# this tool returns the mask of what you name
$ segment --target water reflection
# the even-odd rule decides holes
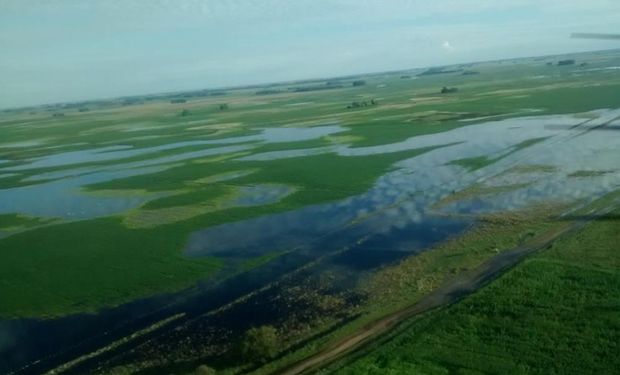
[[[602,132],[591,131],[598,126],[614,121],[620,114],[620,110],[597,112],[598,119],[586,120],[567,115],[518,118],[473,125],[444,133],[416,137],[394,144],[356,148],[345,146],[265,153],[242,158],[256,160],[297,156],[310,153],[335,152],[344,156],[368,155],[449,144],[453,144],[398,163],[398,169],[381,177],[367,193],[335,203],[307,207],[296,211],[273,215],[211,228],[192,234],[185,253],[191,256],[209,255],[216,251],[220,256],[228,251],[255,254],[281,248],[301,247],[310,240],[359,221],[360,233],[384,233],[428,220],[434,206],[443,198],[477,183],[492,186],[522,183],[526,186],[507,192],[478,199],[457,202],[441,209],[448,212],[476,213],[514,209],[542,201],[571,201],[584,198],[591,199],[618,188],[620,179],[617,162],[620,151],[620,142]],[[498,160],[473,172],[465,168],[449,164],[455,159],[485,157]],[[547,165],[548,172],[516,173],[505,173],[516,165]],[[568,177],[571,173],[582,169],[616,171],[583,179]],[[541,142],[519,150],[520,143],[537,138],[546,138]],[[546,125],[565,124],[575,127],[570,131],[554,129]]]

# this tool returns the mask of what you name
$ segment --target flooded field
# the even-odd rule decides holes
[[[0,268],[0,373],[35,374],[56,370],[61,373],[113,373],[113,369],[165,369],[171,373],[188,373],[205,359],[227,369],[232,344],[252,326],[273,325],[291,333],[283,341],[292,354],[321,332],[332,332],[356,319],[369,297],[362,288],[377,272],[421,254],[477,228],[485,215],[502,215],[548,204],[564,207],[558,214],[568,213],[620,189],[620,136],[619,79],[608,66],[620,58],[611,54],[591,68],[548,77],[530,60],[521,61],[517,68],[481,64],[481,76],[453,78],[463,89],[451,97],[428,92],[440,82],[438,77],[424,77],[404,83],[397,74],[371,76],[362,88],[344,88],[326,93],[284,93],[265,99],[245,89],[230,92],[226,108],[216,98],[200,99],[179,105],[157,99],[142,120],[131,106],[105,106],[59,119],[45,112],[2,114],[0,129],[7,137],[0,140],[0,251],[5,257]],[[605,99],[578,105],[545,101],[538,109],[531,106],[532,95],[552,96],[554,91],[577,90],[575,98],[603,89]],[[484,80],[484,75],[505,74],[524,95],[498,94],[498,83]],[[378,105],[358,110],[345,107],[356,96],[377,99]],[[177,114],[186,106],[193,113],[188,119]],[[460,272],[457,266],[444,272]],[[246,371],[235,367],[229,373]]]

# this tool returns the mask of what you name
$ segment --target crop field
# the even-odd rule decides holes
[[[445,73],[425,74],[426,69],[248,87],[165,94],[7,110],[0,113],[0,338],[9,337],[5,346],[0,339],[0,370],[41,373],[55,369],[77,373],[113,373],[117,372],[188,373],[205,362],[224,373],[267,373],[289,366],[370,322],[413,303],[451,279],[516,246],[522,245],[563,223],[558,217],[588,207],[597,199],[620,189],[620,131],[620,51],[575,54],[576,66],[556,66],[560,56],[477,63],[445,68]],[[617,297],[618,268],[603,259],[613,259],[614,221],[596,221],[573,237],[562,238],[552,249],[529,259],[463,302],[410,323],[395,336],[368,351],[368,357],[352,358],[329,369],[344,373],[485,371],[481,366],[510,353],[515,362],[497,361],[496,372],[538,369],[548,365],[551,354],[523,345],[533,331],[575,338],[559,349],[558,372],[576,365],[572,349],[597,346],[580,366],[596,370],[618,336],[613,306],[581,298],[585,292]],[[275,327],[281,346],[267,361],[246,364],[234,345],[244,333],[257,326]],[[115,322],[107,336],[93,334],[101,322]],[[579,326],[587,314],[600,314],[599,325]],[[47,332],[46,343],[35,342],[33,332]],[[565,334],[587,328],[587,339]],[[410,368],[390,367],[397,356]],[[570,311],[553,311],[556,305],[571,305]],[[66,326],[81,327],[66,335],[61,333]],[[543,343],[557,338],[543,335],[536,339]],[[511,314],[526,314],[527,319],[517,321]],[[582,314],[570,322],[567,315]]]

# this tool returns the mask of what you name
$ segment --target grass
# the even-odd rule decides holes
[[[574,178],[589,177],[598,177],[609,173],[613,173],[615,171],[608,171],[588,170],[579,170],[568,175],[568,177]]]
[[[215,199],[220,198],[230,193],[230,188],[223,184],[211,184],[200,188],[168,196],[148,202],[141,207],[144,209],[151,210],[165,208],[197,204],[214,200]]]
[[[16,214],[0,214],[0,229],[26,228],[35,226],[40,224],[45,221],[37,218]]]
[[[490,186],[479,183],[476,183],[463,190],[454,193],[442,199],[435,204],[433,208],[440,208],[452,203],[459,201],[480,197],[514,191],[528,186],[530,183],[521,183],[498,186]]]
[[[551,173],[557,171],[557,167],[551,165],[535,164],[525,164],[523,165],[519,165],[511,168],[501,173],[501,175],[508,174],[519,174],[540,173]]]
[[[241,265],[242,271],[247,271],[252,269],[257,268],[289,252],[287,251],[272,251],[258,257],[253,258],[244,260]]]
[[[620,362],[617,352],[620,339],[620,256],[616,245],[620,240],[617,221],[607,220],[595,222],[576,234],[558,241],[553,248],[527,260],[482,290],[451,307],[428,315],[411,323],[394,337],[342,362],[333,372],[339,374],[385,374],[418,373],[422,374],[475,373],[614,373],[620,366]]]
[[[221,265],[219,260],[212,258],[191,259],[183,257],[178,250],[183,244],[185,236],[172,236],[169,232],[157,230],[128,230],[120,223],[120,219],[112,217],[94,220],[55,225],[16,234],[0,241],[3,260],[0,264],[2,279],[0,283],[0,315],[4,317],[50,317],[79,312],[87,312],[117,304],[158,292],[177,290],[191,285],[198,279],[214,275]]]

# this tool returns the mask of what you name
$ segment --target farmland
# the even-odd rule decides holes
[[[619,188],[617,131],[620,115],[620,78],[612,68],[620,65],[620,52],[608,51],[568,56],[589,65],[559,66],[546,63],[568,57],[560,56],[477,63],[442,74],[423,74],[426,69],[248,87],[164,94],[6,110],[0,113],[0,235],[0,331],[20,343],[3,349],[0,370],[19,368],[35,374],[57,368],[78,372],[144,371],[186,373],[205,363],[224,373],[265,373],[287,367],[383,316],[410,306],[441,286],[510,249],[528,243],[566,223],[558,218],[582,210]],[[615,333],[611,307],[582,296],[613,292],[617,274],[609,244],[614,243],[614,221],[597,221],[573,236],[562,237],[551,249],[534,256],[462,302],[407,323],[393,336],[329,369],[345,373],[419,370],[439,373],[459,369],[481,370],[490,357],[509,354],[516,362],[506,362],[496,372],[544,368],[549,363],[544,351],[524,362],[526,338],[554,323],[558,329],[536,340],[552,342],[577,327],[595,304],[601,316],[578,346],[601,346],[581,365],[592,370],[608,352]],[[275,327],[280,342],[279,351],[260,363],[246,363],[235,347],[239,338],[257,326]],[[563,342],[558,373],[572,365],[571,342]],[[454,350],[454,343],[465,338],[476,353]],[[536,313],[525,310],[543,297],[546,304]],[[97,325],[114,321],[109,333],[99,335]],[[32,332],[47,332],[46,343],[37,343]],[[572,305],[574,310],[553,312],[553,305]],[[76,327],[70,334],[59,334],[67,326]],[[443,87],[458,87],[458,91],[441,92]],[[583,242],[593,246],[587,257]],[[480,74],[461,74],[465,67]],[[456,354],[449,364],[443,354]],[[429,352],[431,344],[445,351]]]

